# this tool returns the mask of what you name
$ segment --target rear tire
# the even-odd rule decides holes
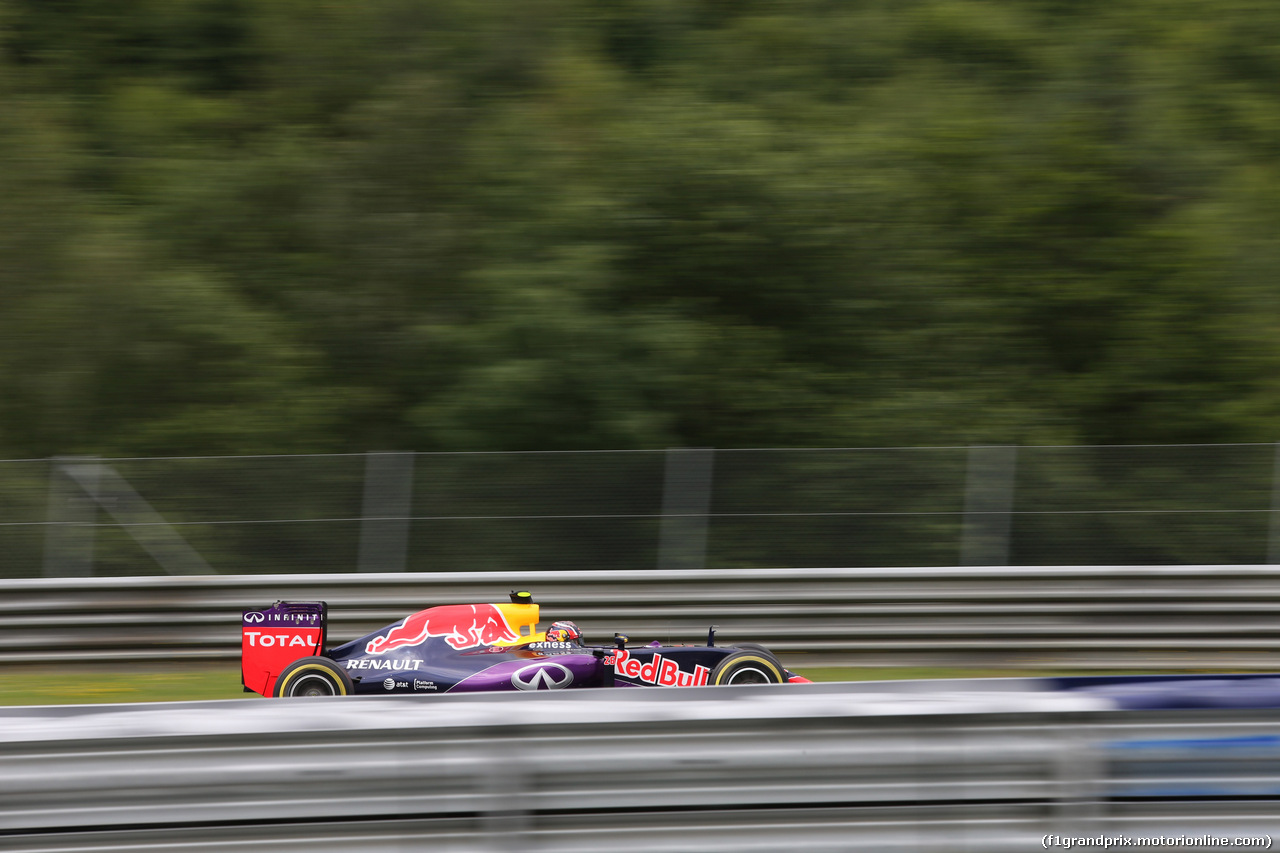
[[[353,694],[354,690],[353,682],[340,665],[327,658],[315,656],[300,659],[288,665],[277,678],[271,695],[278,698],[291,697],[344,696]]]
[[[732,653],[721,660],[713,670],[710,679],[710,685],[733,686],[783,683],[785,679],[780,665],[770,652],[760,652],[753,649],[743,649]]]

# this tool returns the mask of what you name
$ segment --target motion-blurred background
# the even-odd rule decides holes
[[[1277,322],[1280,11],[1264,3],[911,0],[542,0],[500,5],[473,0],[307,0],[3,0],[0,10],[0,457],[210,455],[296,452],[1272,442],[1280,424],[1280,337]]]
[[[133,492],[186,534],[213,569],[339,571],[373,567],[361,518],[411,515],[417,527],[374,531],[413,546],[378,558],[420,569],[506,567],[516,551],[537,567],[1263,562],[1278,554],[1273,498],[1280,405],[1280,295],[1273,270],[1280,251],[1280,10],[1253,2],[1127,4],[1047,1],[537,0],[511,5],[459,0],[329,3],[262,0],[0,0],[0,459],[0,481],[7,577],[159,572],[118,529],[86,542],[46,528],[95,522],[147,525]],[[721,514],[676,547],[660,517]],[[401,456],[368,463],[365,451],[539,451],[519,456]],[[752,453],[748,448],[924,447],[941,450]],[[654,451],[715,447],[714,458],[645,452],[555,457],[545,451]],[[1022,448],[974,454],[975,444]]]
[[[272,0],[0,0],[0,664],[0,704],[237,697],[238,613],[283,597],[329,600],[340,640],[431,603],[493,600],[513,585],[533,589],[547,616],[577,618],[596,642],[621,629],[640,639],[762,641],[791,661],[932,676],[988,670],[1263,670],[1280,668],[1280,454],[1280,5],[1248,0]],[[1024,678],[975,697],[972,683],[657,691],[623,704],[613,691],[379,706],[400,716],[388,726],[356,699],[74,710],[0,710],[0,834],[11,849],[296,850],[834,850],[1025,851],[1064,835],[1275,835],[1280,766],[1275,679],[1194,682],[1149,714]]]

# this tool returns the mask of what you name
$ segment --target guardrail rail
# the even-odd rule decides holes
[[[566,694],[263,700],[0,710],[0,847],[14,851],[199,850],[360,851],[692,851],[1027,851],[1042,848],[1049,836],[1265,838],[1280,832],[1280,722],[1273,711],[1116,712],[1091,695],[1022,692],[998,681],[963,686],[805,685],[747,688],[588,691]],[[1239,849],[1214,843],[1178,845],[1187,850]]]
[[[281,599],[329,601],[331,641],[350,639],[434,604],[502,600],[513,587],[532,590],[546,620],[571,617],[583,627],[589,640],[607,642],[617,630],[639,639],[695,641],[716,623],[725,642],[752,641],[768,645],[793,665],[884,664],[1042,669],[1050,667],[1280,669],[1280,565],[1228,566],[1117,566],[699,570],[271,575],[9,580],[0,583],[0,663],[39,663],[70,660],[117,661],[198,659],[231,660],[239,654],[239,611]]]

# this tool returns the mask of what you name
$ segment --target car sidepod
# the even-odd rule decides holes
[[[470,692],[519,691],[533,692],[602,686],[603,665],[601,658],[591,654],[567,654],[545,655],[535,652],[526,652],[511,660],[505,660],[474,674],[455,685],[450,691],[454,693]]]

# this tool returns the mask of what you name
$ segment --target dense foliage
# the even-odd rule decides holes
[[[1274,441],[1280,421],[1277,258],[1280,246],[1280,8],[1243,0],[1123,4],[1054,0],[447,0],[0,0],[0,457],[81,453],[136,455],[325,451],[716,446]]]

